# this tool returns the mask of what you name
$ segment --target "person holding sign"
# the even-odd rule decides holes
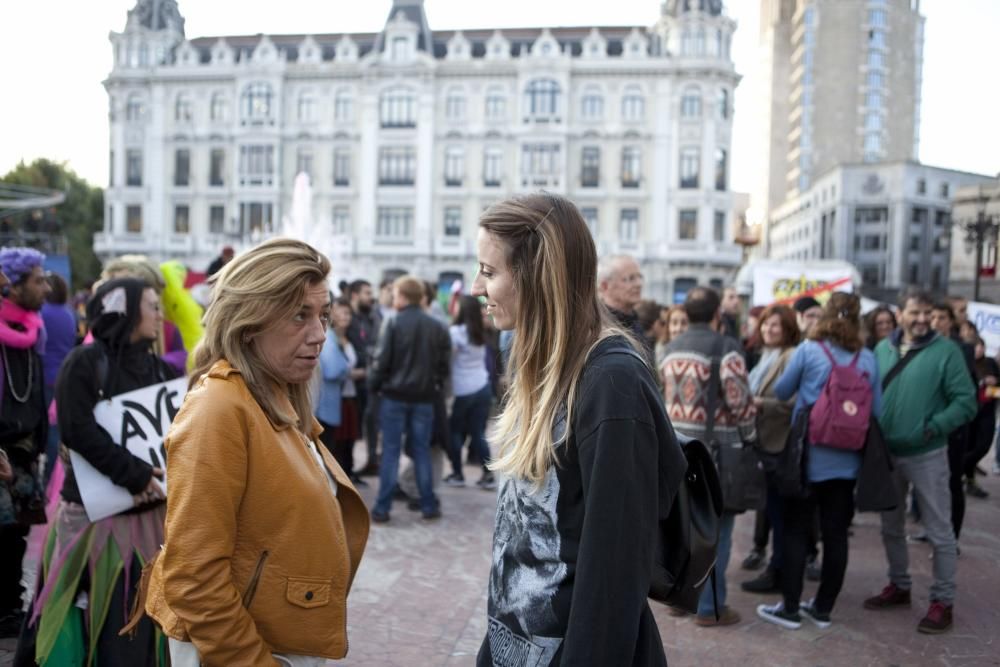
[[[172,379],[176,371],[154,354],[152,347],[162,324],[159,295],[137,278],[120,278],[103,283],[86,306],[94,342],[71,350],[56,380],[57,413],[63,443],[96,470],[133,496],[133,508],[94,522],[88,518],[74,468],[65,457],[66,475],[61,492],[62,500],[47,541],[42,560],[42,587],[34,602],[29,622],[35,633],[34,659],[40,665],[155,665],[157,652],[166,642],[149,620],[139,625],[134,640],[119,637],[144,563],[155,554],[163,539],[164,505],[163,470],[135,456],[96,421],[95,408],[109,398]]]
[[[170,500],[167,508],[165,545],[151,568],[145,610],[168,635],[171,665],[274,666],[280,661],[299,667],[325,664],[326,659],[341,659],[348,653],[346,599],[368,538],[368,511],[346,473],[318,439],[322,428],[314,417],[310,385],[318,369],[330,319],[329,260],[305,242],[274,238],[238,256],[213,277],[213,299],[204,316],[205,335],[196,351],[191,386],[166,438]]]

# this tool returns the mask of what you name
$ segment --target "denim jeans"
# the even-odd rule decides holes
[[[433,404],[399,401],[382,396],[380,400],[380,422],[383,450],[379,473],[379,491],[374,511],[387,514],[391,508],[393,492],[397,484],[399,461],[404,431],[407,436],[407,445],[413,459],[422,513],[427,514],[438,510],[438,501],[433,492],[432,479],[432,466],[429,452],[430,438],[434,415]]]
[[[484,466],[490,459],[489,447],[485,437],[485,429],[493,396],[491,386],[487,383],[482,389],[472,394],[454,397],[450,422],[451,439],[449,455],[454,475],[463,476],[461,458],[462,448],[467,436],[471,439],[470,446]]]
[[[911,483],[921,511],[921,520],[933,549],[933,583],[930,589],[930,600],[951,604],[955,596],[955,580],[957,561],[957,542],[951,520],[951,495],[949,489],[949,476],[948,451],[943,447],[920,455],[894,457],[894,481],[900,498],[905,498],[907,482]],[[889,566],[889,580],[900,589],[909,590],[913,584],[908,571],[909,559],[905,530],[905,503],[900,503],[896,510],[881,513],[882,537]]]
[[[717,595],[718,608],[721,615],[727,599],[726,574],[730,556],[735,515],[727,512],[721,517],[715,576]],[[699,616],[714,618],[715,608],[713,597],[713,585],[710,577],[699,599],[697,612]]]

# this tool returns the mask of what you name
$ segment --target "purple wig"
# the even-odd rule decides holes
[[[2,247],[0,251],[0,269],[12,283],[19,283],[25,279],[36,266],[41,267],[45,259],[45,255],[35,249],[23,247]]]

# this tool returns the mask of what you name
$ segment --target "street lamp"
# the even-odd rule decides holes
[[[964,244],[967,252],[975,252],[974,294],[973,301],[979,301],[980,295],[980,282],[983,265],[983,250],[988,245],[996,246],[1000,227],[1000,213],[988,209],[991,201],[1000,199],[1000,191],[995,190],[991,191],[979,186],[970,196],[961,198],[957,197],[954,203],[956,211],[961,205],[967,212],[971,209],[975,211],[975,217],[956,221],[955,225],[964,232]]]

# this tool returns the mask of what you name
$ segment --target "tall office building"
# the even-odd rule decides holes
[[[767,213],[810,189],[817,178],[837,165],[916,160],[918,155],[924,18],[919,14],[919,0],[761,0],[760,50],[764,90],[764,123],[768,136],[763,157],[767,166],[756,185],[754,205]]]

